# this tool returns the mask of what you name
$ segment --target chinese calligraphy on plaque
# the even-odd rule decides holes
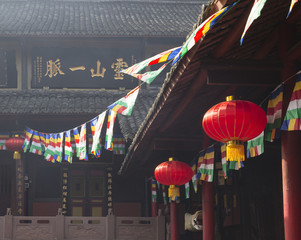
[[[68,193],[68,168],[63,168],[62,183],[62,215],[66,215],[68,210],[67,206],[69,205],[67,205]]]
[[[107,168],[107,204],[108,212],[110,212],[112,210],[113,206],[112,191],[113,191],[112,188],[112,168]]]
[[[128,49],[93,49],[62,49],[62,52],[57,49],[46,49],[42,48],[33,50],[32,76],[31,87],[34,88],[83,88],[106,89],[130,89],[135,86],[138,80],[134,82],[132,77],[122,73],[121,71],[132,65],[136,62],[136,58],[132,53],[138,50]]]

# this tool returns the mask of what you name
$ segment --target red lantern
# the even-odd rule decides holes
[[[242,142],[250,140],[258,136],[265,128],[267,120],[264,110],[257,105],[249,101],[235,100],[231,97],[227,97],[227,101],[218,104],[209,109],[205,114],[202,122],[203,128],[207,135],[213,139],[227,144],[227,160],[234,161],[244,161],[244,148]]]
[[[179,188],[174,186],[177,185],[182,185],[188,182],[192,178],[193,174],[193,172],[190,166],[183,162],[177,161],[171,161],[174,159],[170,158],[169,157],[169,161],[161,163],[161,164],[156,167],[155,172],[155,177],[158,182],[164,185],[170,185],[169,191],[169,195],[174,201],[175,197],[179,197]]]
[[[23,152],[23,148],[22,147],[24,143],[24,138],[18,137],[20,136],[14,136],[16,137],[12,137],[7,140],[6,139],[5,145],[7,150],[14,152],[13,158],[16,159],[20,159],[21,157],[20,153],[18,152]]]

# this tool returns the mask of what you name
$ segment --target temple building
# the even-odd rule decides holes
[[[144,0],[108,1],[104,0],[90,1],[63,0],[43,1],[24,0],[19,1],[0,1],[0,114],[2,149],[6,139],[16,134],[23,134],[26,127],[40,133],[59,133],[73,129],[87,122],[87,150],[91,132],[90,121],[106,110],[108,106],[124,96],[132,89],[141,83],[135,78],[125,75],[120,71],[148,57],[174,47],[181,46],[201,11],[202,1],[190,1],[186,3],[175,0],[165,2]],[[144,175],[138,171],[130,177],[125,179],[115,175],[124,157],[126,150],[152,104],[163,82],[166,71],[150,85],[144,84],[141,89],[131,116],[118,115],[114,127],[113,144],[116,148],[110,151],[104,149],[105,139],[106,119],[101,136],[101,154],[99,159],[88,153],[88,161],[81,161],[74,155],[72,164],[64,161],[53,163],[45,160],[45,157],[33,153],[29,148],[20,160],[15,161],[11,152],[4,150],[0,151],[0,215],[5,215],[7,207],[11,209],[13,215],[44,216],[55,216],[60,208],[65,216],[106,216],[110,207],[116,216],[142,216],[147,214],[145,180]]]

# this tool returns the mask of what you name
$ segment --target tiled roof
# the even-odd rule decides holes
[[[14,0],[10,1],[2,1],[0,3],[0,36],[50,36],[71,37],[75,36],[84,37],[106,37],[115,36],[130,37],[139,36],[168,37],[172,36],[177,37],[181,37],[186,36],[197,19],[201,11],[201,5],[208,1],[164,1],[136,0],[110,1],[106,0],[92,1],[63,0],[59,1],[18,1]]]
[[[127,91],[117,91],[95,90],[83,91],[61,90],[16,90],[14,91],[0,90],[0,115],[12,115],[18,117],[24,115],[38,116],[63,115],[81,116],[86,114],[96,116],[107,109],[107,106],[126,95]],[[138,128],[144,119],[156,96],[158,91],[156,90],[140,90],[131,116],[123,116],[119,114],[117,118],[119,122],[121,131],[124,136],[127,140],[133,138]]]

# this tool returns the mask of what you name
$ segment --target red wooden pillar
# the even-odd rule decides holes
[[[171,240],[178,240],[179,238],[178,222],[177,211],[177,205],[175,201],[171,201],[170,204],[170,224]]]
[[[202,185],[202,201],[203,221],[203,240],[214,240],[214,188],[213,183],[204,182]]]
[[[282,169],[283,199],[284,226],[285,240],[297,240],[301,239],[301,229],[299,225],[301,221],[301,176],[300,172],[301,166],[301,131],[282,131],[281,134]],[[283,63],[282,76],[282,80],[285,84],[283,102],[283,116],[284,118],[291,96],[295,83],[296,77],[291,78],[299,69],[296,68],[294,62],[288,61],[287,56],[288,51],[294,43],[294,34],[295,30],[293,25],[282,26],[280,37],[281,41],[280,42],[279,48]]]

